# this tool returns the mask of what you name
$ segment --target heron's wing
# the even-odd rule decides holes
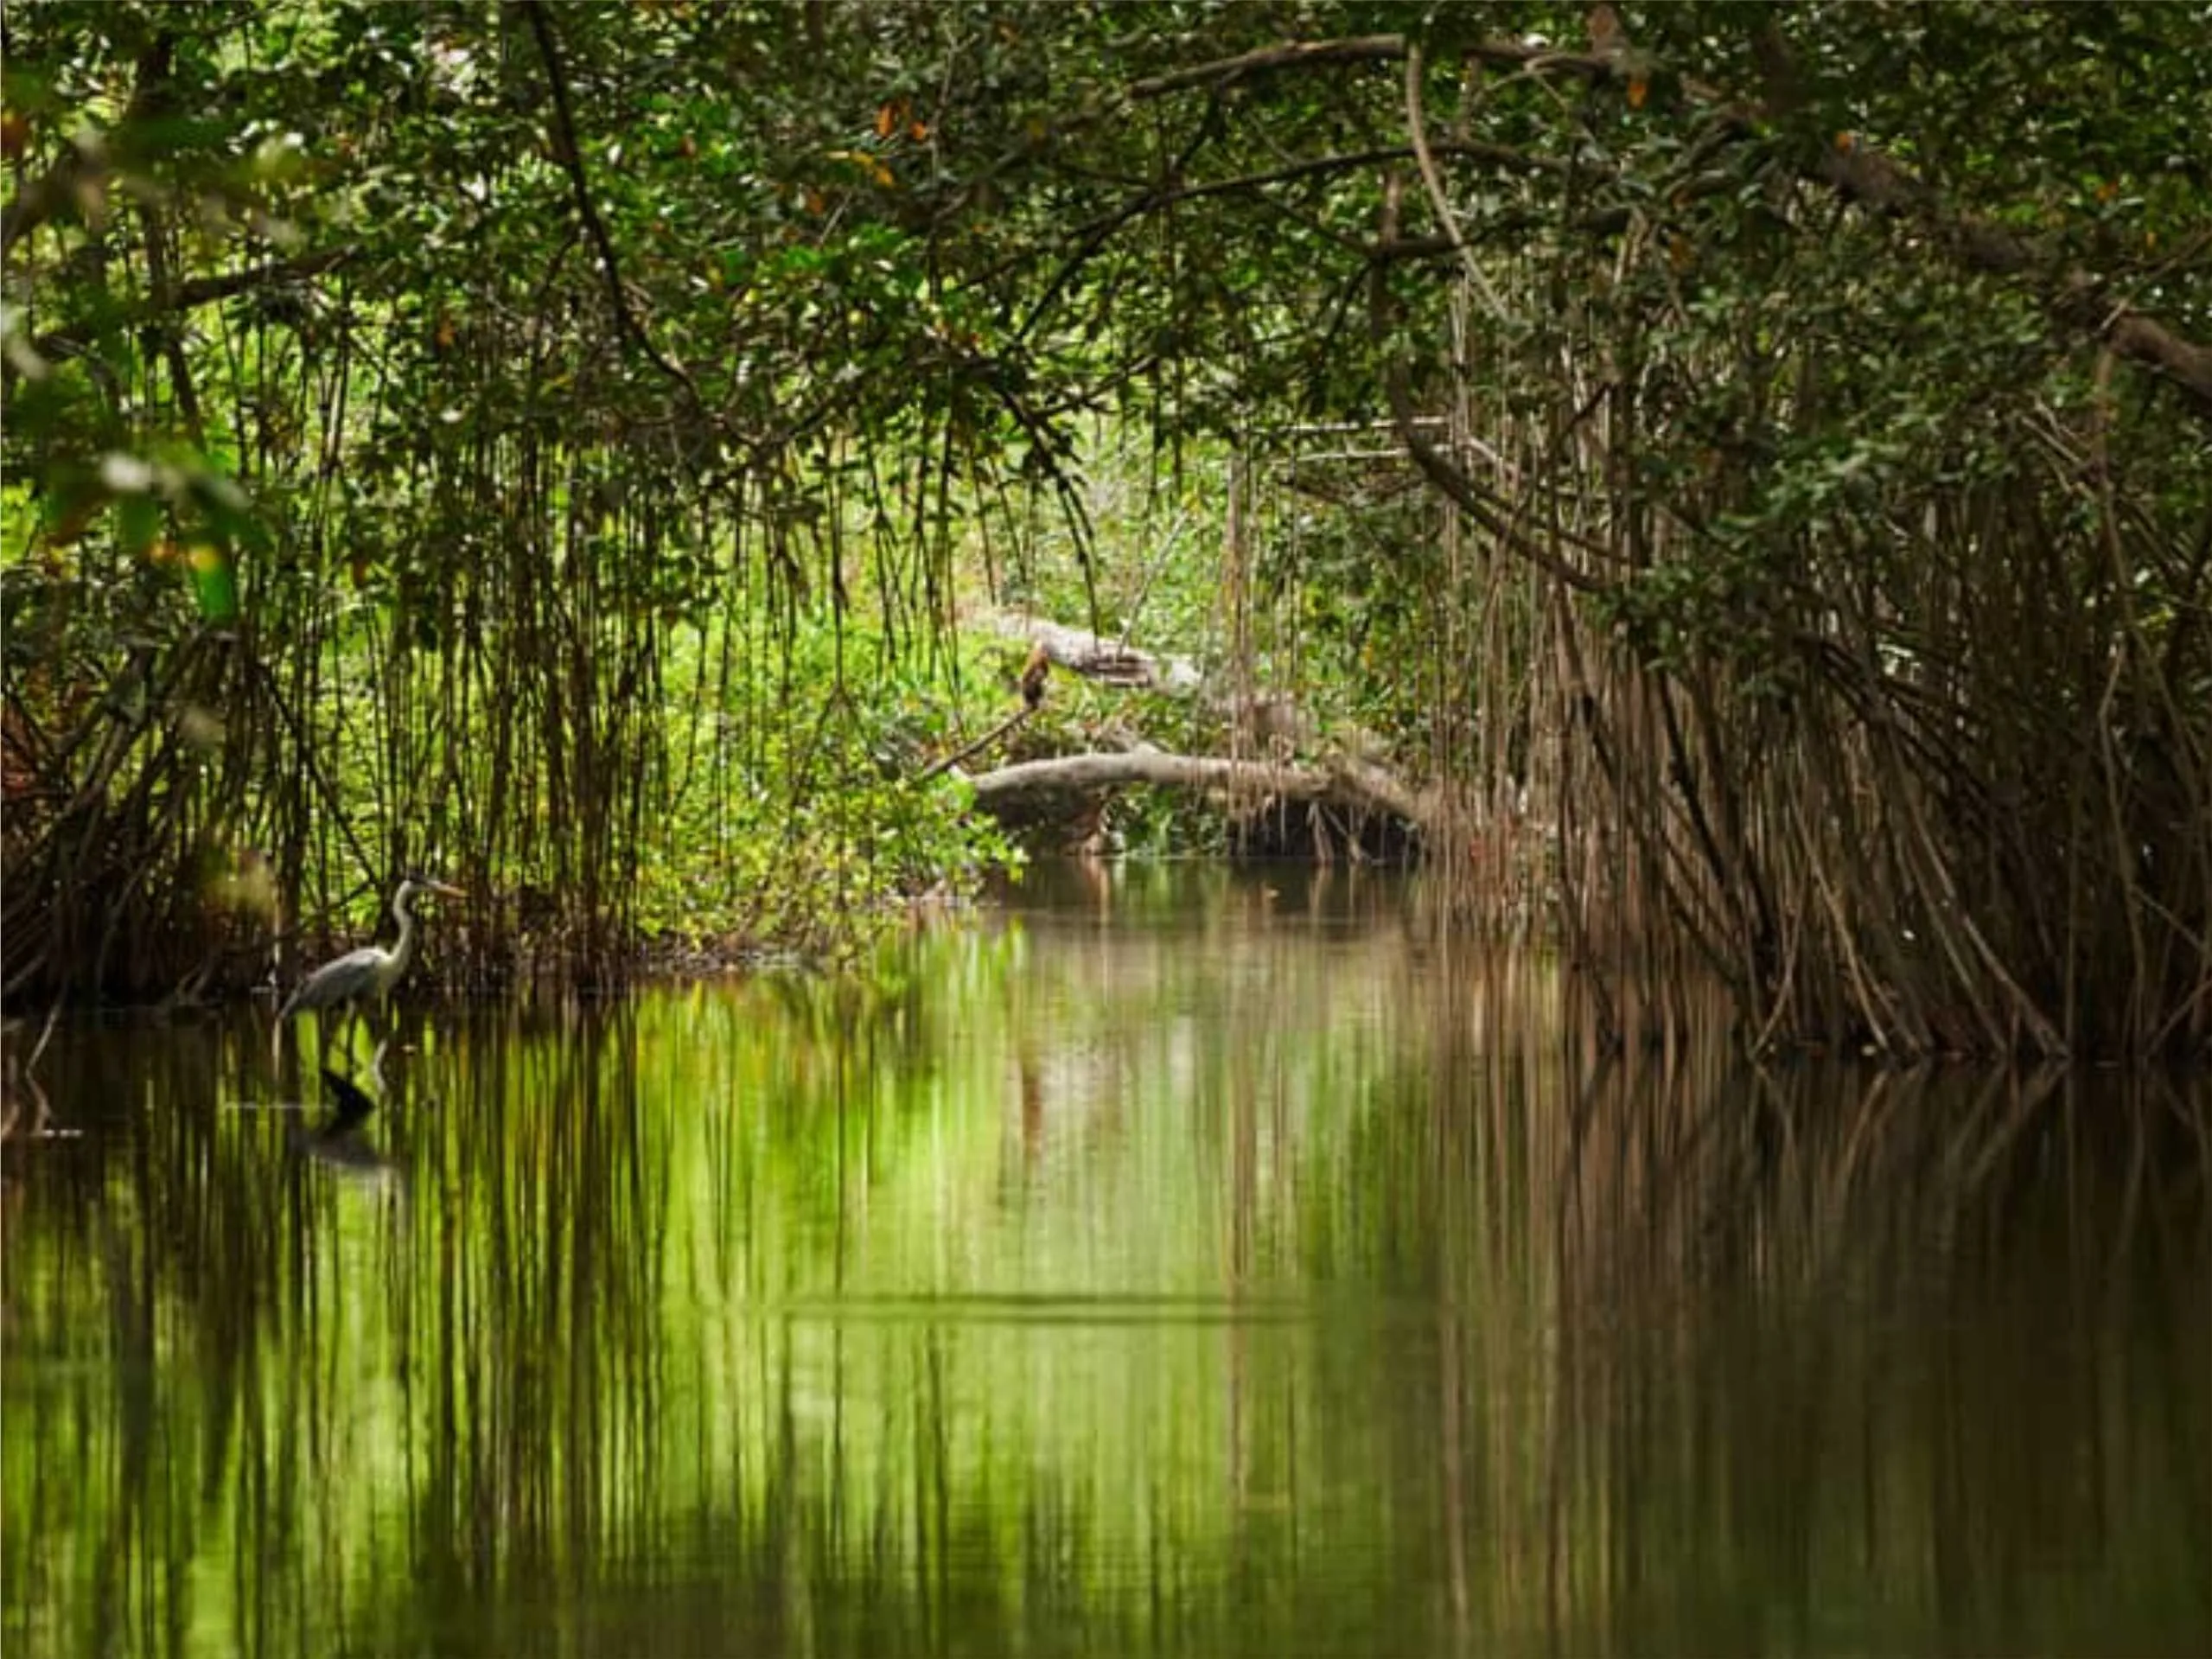
[[[371,980],[386,959],[386,954],[375,946],[366,946],[345,954],[316,969],[300,982],[285,1003],[283,1012],[296,1008],[313,1008],[327,1002],[344,998]]]
[[[347,953],[319,968],[309,977],[308,984],[313,984],[322,979],[366,975],[383,966],[389,954],[376,945],[367,945]]]

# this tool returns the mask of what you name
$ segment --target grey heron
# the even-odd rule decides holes
[[[389,951],[373,944],[354,949],[316,969],[302,980],[278,1011],[277,1030],[298,1012],[380,1002],[405,972],[412,955],[415,929],[411,902],[418,892],[456,897],[466,896],[462,890],[427,877],[411,876],[401,880],[392,903],[398,926],[398,938]]]

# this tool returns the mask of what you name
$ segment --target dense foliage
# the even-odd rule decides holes
[[[208,879],[250,845],[315,909],[424,855],[497,898],[470,922],[478,967],[512,967],[533,937],[603,971],[646,929],[808,933],[979,855],[955,784],[920,764],[1005,700],[990,658],[957,631],[962,603],[1013,584],[1120,627],[1133,609],[1249,683],[1259,671],[1372,732],[1442,803],[1423,829],[1481,904],[1545,900],[1580,955],[1628,986],[1699,965],[1733,986],[1750,1037],[1838,1036],[1889,1048],[2193,1049],[2212,1037],[2212,285],[2207,284],[2204,5],[925,4],[16,4],[7,8],[9,988],[89,982],[179,978],[206,954]],[[1181,504],[1201,476],[1204,534],[1102,538],[1091,485],[1132,431],[1151,437],[1147,498]],[[1533,826],[1542,857],[1495,856]]]

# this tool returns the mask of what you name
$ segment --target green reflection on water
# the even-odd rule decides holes
[[[4,1625],[8,1653],[1782,1653],[2212,1650],[2212,1142],[2202,1099],[2162,1082],[1742,1071],[1719,1041],[1664,1062],[1604,1064],[1578,1050],[1559,974],[1541,958],[1454,960],[1403,883],[1174,871],[1052,876],[1011,914],[911,941],[864,986],[769,979],[647,993],[616,1007],[504,1012],[420,1023],[352,1162],[309,1155],[296,1113],[247,1109],[302,1095],[249,1023],[65,1032],[39,1070],[70,1139],[10,1142],[4,1203]]]

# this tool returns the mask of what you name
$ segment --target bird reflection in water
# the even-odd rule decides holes
[[[286,1136],[292,1151],[348,1174],[377,1179],[396,1177],[401,1166],[398,1161],[377,1152],[364,1141],[359,1132],[375,1109],[374,1099],[344,1075],[328,1066],[321,1069],[334,1107],[327,1120],[311,1128],[294,1126]]]

